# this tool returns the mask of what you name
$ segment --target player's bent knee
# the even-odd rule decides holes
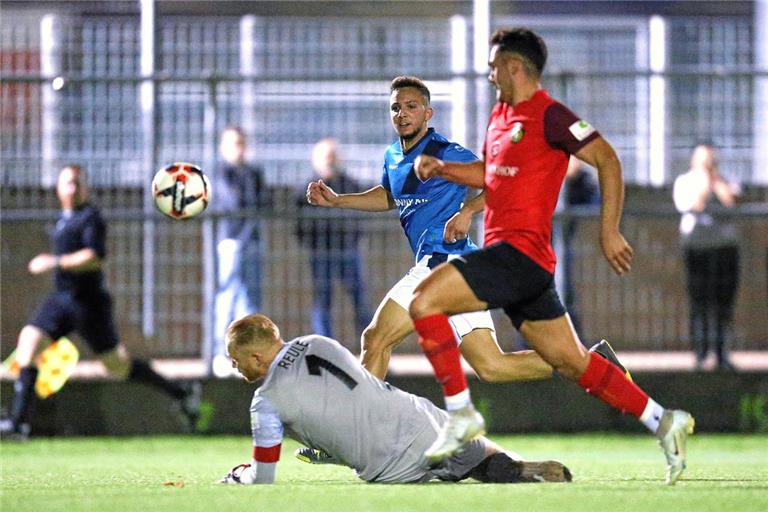
[[[51,343],[52,339],[46,333],[36,326],[30,325],[25,325],[19,333],[15,355],[16,363],[22,368],[33,364],[35,356]]]
[[[470,358],[464,355],[470,365],[473,369],[480,380],[491,383],[498,382],[502,374],[492,360],[490,360],[479,358]]]
[[[506,382],[503,373],[499,371],[495,366],[491,364],[482,363],[473,368],[477,375],[480,380],[484,382],[491,383]]]
[[[362,332],[362,348],[367,352],[372,352],[379,353],[388,351],[395,344],[397,340],[391,338],[381,331],[380,329],[368,327]]]
[[[32,343],[30,342],[38,343],[42,341],[50,340],[49,336],[43,331],[39,328],[33,325],[28,324],[23,327],[20,332],[18,338],[18,343]]]
[[[409,313],[411,318],[418,319],[437,313],[433,305],[428,296],[423,293],[416,293],[409,307]]]
[[[548,361],[548,362],[559,375],[569,380],[574,381],[578,381],[580,377],[583,372],[580,372],[572,366],[564,363],[558,362],[553,363]]]
[[[462,354],[477,375],[480,380],[490,383],[506,382],[510,381],[510,373],[504,365],[505,361],[500,352],[496,352],[471,350],[462,350]],[[464,349],[464,342],[460,348]]]
[[[40,328],[30,324],[28,324],[23,327],[19,333],[18,340],[20,342],[23,340],[34,339],[32,338],[39,339],[47,336],[45,334]]]
[[[586,356],[586,360],[570,361],[559,360],[551,361],[547,361],[562,377],[574,381],[578,381],[581,376],[584,372],[589,361],[589,356]]]

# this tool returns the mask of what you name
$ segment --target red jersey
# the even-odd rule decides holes
[[[566,172],[570,155],[600,136],[597,131],[560,103],[552,99],[544,89],[538,89],[530,99],[514,106],[499,101],[493,108],[488,126],[483,149],[485,160],[484,184],[486,193],[485,216],[485,246],[502,241],[508,242],[550,272],[554,274],[556,259],[551,243],[551,221]]]

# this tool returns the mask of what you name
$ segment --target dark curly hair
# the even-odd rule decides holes
[[[537,76],[541,75],[545,66],[548,55],[548,51],[544,40],[530,29],[522,27],[507,29],[499,29],[494,32],[490,39],[490,45],[498,45],[500,50],[515,53],[523,57],[526,68],[530,75]]]

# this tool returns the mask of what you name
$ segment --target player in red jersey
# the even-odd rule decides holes
[[[497,89],[497,102],[492,111],[485,139],[482,161],[463,164],[443,161],[423,154],[415,164],[416,172],[423,181],[435,176],[486,190],[484,248],[437,267],[417,288],[409,310],[419,335],[419,341],[443,387],[451,418],[436,442],[424,455],[437,460],[459,449],[462,444],[484,430],[482,417],[474,410],[459,362],[459,353],[447,316],[459,313],[502,307],[531,347],[558,372],[616,409],[636,415],[658,438],[668,460],[667,483],[674,484],[685,467],[686,436],[693,431],[694,421],[688,412],[663,408],[611,363],[588,352],[581,343],[554,287],[555,256],[550,242],[552,217],[571,153],[598,170],[602,198],[600,241],[606,259],[618,275],[630,272],[633,250],[619,231],[624,191],[621,164],[613,148],[595,129],[548,95],[539,82],[548,55],[545,43],[536,33],[524,28],[497,30],[490,39],[489,79]]]

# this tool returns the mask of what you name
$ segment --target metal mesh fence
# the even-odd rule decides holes
[[[73,161],[87,168],[96,201],[110,222],[110,255],[107,270],[123,338],[136,349],[157,356],[198,356],[209,316],[204,290],[210,281],[205,264],[215,258],[209,238],[221,218],[209,211],[204,222],[176,223],[142,212],[146,187],[156,167],[175,160],[199,162],[211,173],[218,167],[217,135],[226,125],[242,125],[248,137],[247,159],[265,168],[272,207],[260,213],[265,244],[263,309],[285,326],[286,337],[309,331],[312,283],[306,251],[295,238],[296,197],[313,174],[309,161],[313,144],[324,136],[339,139],[345,167],[366,187],[379,183],[383,150],[394,139],[387,115],[388,82],[398,74],[415,74],[428,79],[436,114],[431,124],[444,134],[469,142],[481,138],[487,114],[471,100],[476,76],[450,72],[457,49],[451,37],[451,19],[219,17],[213,18],[165,17],[157,21],[153,96],[144,98],[140,69],[142,46],[138,16],[16,16],[11,12],[2,16],[1,91],[3,346],[4,353],[47,283],[30,282],[23,269],[30,257],[46,248],[46,233],[57,208],[50,187],[60,165]],[[752,26],[747,19],[671,19],[669,25],[666,113],[668,157],[662,175],[666,184],[686,168],[691,146],[707,137],[720,146],[723,172],[745,184],[759,181],[761,170],[752,165],[756,109],[768,109],[768,101],[756,99],[753,85],[760,75],[748,72]],[[649,184],[651,143],[648,20],[639,18],[582,20],[498,18],[496,26],[525,22],[546,38],[552,55],[544,81],[551,93],[600,129],[622,155],[628,184]],[[681,285],[682,269],[676,237],[676,215],[627,215],[627,235],[642,255],[630,279],[617,280],[600,258],[594,218],[580,222],[577,247],[579,308],[586,337],[612,336],[629,348],[686,348],[686,305]],[[360,243],[370,300],[374,305],[413,263],[394,214],[365,217],[366,233]],[[739,294],[735,343],[737,348],[761,348],[768,336],[753,319],[765,314],[765,222],[761,216],[742,217],[744,263],[758,274]],[[360,333],[354,325],[350,299],[337,282],[332,312],[338,337],[354,348]],[[656,191],[648,202],[669,213],[669,193]],[[147,333],[145,304],[152,299],[154,316]],[[467,132],[456,130],[455,119],[468,119]],[[503,338],[513,338],[509,326],[499,328]],[[152,105],[148,136],[146,102]],[[735,65],[744,72],[723,73]],[[149,260],[153,279],[146,281]]]
[[[753,60],[753,27],[749,20],[736,18],[691,20],[686,18],[672,17],[669,22],[670,43],[676,50],[670,54],[671,66],[692,72],[691,76],[680,77],[670,84],[671,102],[679,106],[677,115],[670,117],[670,168],[673,177],[687,169],[689,148],[702,141],[713,141],[721,147],[722,157],[728,164],[732,177],[742,182],[750,182],[752,175],[753,121],[755,77],[745,74],[736,76],[725,69],[749,70]]]

